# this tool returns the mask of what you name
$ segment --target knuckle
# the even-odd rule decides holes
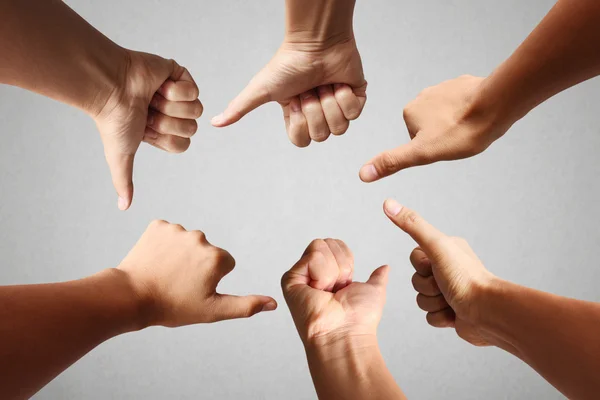
[[[420,164],[430,164],[436,160],[429,144],[422,141],[414,141],[413,139],[412,143],[414,156],[419,160]]]
[[[463,327],[459,325],[458,324],[455,328],[455,331],[458,337],[463,340],[468,341],[468,336]]]
[[[434,90],[434,87],[430,86],[429,86],[425,88],[419,93],[418,97],[422,97],[427,96]]]
[[[168,142],[168,147],[172,153],[182,153],[186,151],[189,147],[191,143],[192,142],[188,139],[184,139],[171,135],[169,135]]]
[[[220,266],[229,270],[233,270],[236,264],[235,260],[231,254],[227,251],[223,249],[215,247],[214,252],[215,250],[214,258],[215,264]]]
[[[170,228],[173,230],[180,232],[181,231],[185,231],[185,228],[180,224],[170,224]]]
[[[315,132],[311,132],[311,138],[316,142],[321,142],[325,141],[328,137],[329,136],[329,132],[327,130],[321,129]]]
[[[149,228],[158,228],[170,224],[166,221],[157,219],[150,222],[152,223],[149,224]]]
[[[416,302],[419,307],[419,308],[423,309],[422,304],[423,302],[421,293],[418,293],[416,297]]]
[[[203,244],[208,243],[206,236],[202,231],[196,230],[195,231],[191,231],[190,234],[191,236],[195,241]]]
[[[189,99],[194,99],[198,98],[199,94],[199,90],[194,84],[194,86],[189,88],[187,92],[188,92],[187,95]]]
[[[194,118],[200,118],[202,115],[204,111],[204,109],[202,103],[199,101],[198,100],[194,107],[193,114]]]
[[[329,108],[337,107],[337,102],[330,92],[320,92],[319,95],[321,104],[324,109]]]
[[[435,296],[440,294],[440,291],[436,281],[434,277],[432,276],[427,278],[426,277],[425,283],[430,295]]]
[[[419,292],[420,294],[422,287],[422,280],[420,275],[416,273],[412,275],[411,281],[412,285],[415,291]]]
[[[302,102],[302,109],[305,114],[309,114],[316,113],[320,111],[321,111],[321,106],[319,102],[317,102],[315,97],[308,97],[310,98],[303,99]]]
[[[318,250],[323,248],[327,246],[327,244],[325,240],[321,239],[315,239],[313,240],[312,240],[308,247],[309,249],[314,250]]]
[[[309,264],[312,263],[316,263],[320,262],[324,260],[324,256],[321,251],[320,249],[314,249],[309,255],[308,253],[307,261]]]
[[[413,228],[417,225],[419,224],[420,218],[418,214],[415,211],[411,210],[407,210],[405,209],[401,211],[400,220],[400,224],[408,230],[409,230]]]
[[[309,146],[311,142],[310,138],[303,138],[294,135],[290,135],[290,140],[294,146],[295,146],[299,148],[304,148]]]
[[[346,133],[349,127],[349,122],[345,120],[345,123],[332,125],[330,128],[331,128],[331,133],[334,135],[338,136],[342,135]]]
[[[429,325],[433,327],[438,327],[438,323],[435,317],[432,313],[427,313],[426,316],[426,320]]]
[[[380,169],[383,173],[388,174],[395,172],[395,171],[397,167],[397,160],[395,156],[388,152],[384,152],[379,158],[378,163]]]
[[[411,112],[410,105],[408,105],[404,107],[403,112],[403,117],[404,121],[408,121],[406,120],[410,119]]]
[[[280,282],[280,285],[284,293],[287,292],[288,286],[287,284],[290,278],[290,273],[291,272],[287,271],[282,275]]]
[[[185,130],[187,134],[189,134],[190,137],[194,135],[197,131],[198,127],[198,125],[196,121],[192,119],[193,120],[189,120],[186,124]]]
[[[352,121],[358,119],[360,116],[362,112],[363,111],[359,108],[352,108],[347,111],[347,116],[348,120]]]
[[[468,247],[468,241],[465,239],[461,237],[452,237],[453,241],[460,245],[467,245]]]

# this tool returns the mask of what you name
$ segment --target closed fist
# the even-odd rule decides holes
[[[282,278],[282,287],[285,298],[300,336],[305,345],[312,344],[316,342],[344,340],[353,336],[375,336],[385,302],[389,266],[384,266],[377,269],[366,283],[353,282],[354,259],[350,250],[343,241],[331,239],[312,241],[301,258]]]
[[[100,112],[94,117],[103,141],[106,159],[112,176],[113,184],[117,193],[119,209],[125,210],[130,207],[133,197],[133,168],[135,155],[141,143],[145,142],[162,150],[173,153],[185,152],[191,144],[190,138],[196,133],[197,127],[196,119],[202,115],[203,108],[198,98],[198,88],[189,72],[174,61],[150,54],[126,50],[125,64],[120,70],[120,75],[110,97]]]
[[[281,105],[287,132],[292,143],[299,147],[307,147],[312,141],[323,142],[332,135],[343,135],[347,130],[351,120],[358,119],[366,102],[367,83],[364,77],[361,59],[354,39],[340,43],[316,48],[302,43],[284,43],[270,62],[255,76],[244,90],[232,101],[224,112],[212,120],[213,126],[222,127],[235,123],[248,113],[267,102],[276,101]]]

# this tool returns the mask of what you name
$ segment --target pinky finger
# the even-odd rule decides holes
[[[362,112],[364,104],[354,93],[352,89],[349,85],[343,84],[334,84],[334,96],[344,115],[347,120],[354,120],[358,118]]]
[[[432,326],[438,328],[453,328],[455,325],[455,319],[456,317],[454,312],[451,308],[447,308],[437,312],[429,312],[426,316],[427,322]]]
[[[184,152],[188,149],[191,144],[191,140],[189,138],[185,138],[177,136],[164,134],[160,134],[152,129],[147,127],[143,139],[143,141],[155,147],[170,153],[180,153]]]
[[[289,121],[288,136],[293,144],[301,148],[309,146],[311,142],[311,138],[309,132],[308,123],[305,116],[302,111],[300,101],[298,97],[292,99],[289,108]]]

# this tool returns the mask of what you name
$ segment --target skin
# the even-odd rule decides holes
[[[286,33],[283,43],[271,61],[255,76],[244,90],[232,101],[224,112],[212,119],[212,124],[217,127],[225,127],[237,122],[248,113],[268,102],[275,101],[282,106],[287,133],[292,143],[299,147],[307,147],[312,141],[323,142],[332,135],[342,135],[347,131],[350,121],[359,118],[366,102],[367,83],[364,77],[361,59],[356,44],[352,23],[355,0],[286,0]]]
[[[95,120],[103,142],[106,158],[118,198],[118,209],[125,210],[130,207],[133,196],[133,166],[135,154],[142,141],[161,149],[175,153],[183,152],[190,146],[190,138],[197,130],[196,119],[202,114],[203,108],[198,98],[198,88],[188,71],[173,61],[155,55],[137,52],[120,47],[95,29],[60,0],[0,0],[0,13],[2,20],[0,27],[0,83],[21,87],[79,108]]]
[[[384,205],[384,212],[397,226],[410,235],[419,245],[410,255],[410,260],[416,271],[412,279],[413,286],[418,293],[417,304],[426,314],[427,323],[438,328],[453,328],[462,339],[476,346],[496,346],[516,356],[533,368],[552,385],[570,399],[596,399],[600,388],[597,372],[600,368],[600,304],[567,298],[517,285],[500,279],[488,271],[464,239],[448,236],[438,230],[413,211],[399,205],[395,200],[388,200]]]
[[[309,367],[318,396],[320,400],[351,399],[406,399],[387,368],[377,344],[377,327],[380,321],[385,301],[389,267],[383,266],[375,270],[367,282],[361,283],[352,281],[354,265],[353,255],[344,242],[332,239],[314,240],[308,247],[301,258],[281,279],[284,296],[306,351]]]
[[[0,365],[0,397],[7,399],[29,398],[71,365],[101,343],[115,336],[153,326],[179,327],[187,325],[250,317],[262,311],[270,311],[277,308],[277,304],[272,297],[254,295],[241,297],[219,294],[216,289],[220,281],[234,269],[235,261],[229,253],[210,244],[201,231],[186,231],[182,226],[155,220],[148,228],[136,245],[117,268],[108,269],[88,278],[62,283],[0,287],[0,359],[5,360]]]
[[[600,75],[600,53],[597,45],[600,40],[600,2],[593,0],[560,0],[518,49],[487,78],[463,76],[424,90],[419,96],[404,109],[404,117],[411,141],[393,150],[385,151],[365,164],[360,171],[360,178],[366,182],[372,182],[407,168],[443,161],[462,159],[481,153],[510,129],[512,125],[541,103],[564,90],[596,76]]]

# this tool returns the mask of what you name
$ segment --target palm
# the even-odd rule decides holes
[[[354,282],[335,293],[314,289],[308,286],[301,286],[296,293],[290,295],[296,298],[292,304],[296,304],[305,311],[292,312],[293,315],[301,315],[304,319],[295,322],[300,326],[308,326],[312,328],[306,333],[311,338],[344,332],[351,332],[355,334],[374,334],[381,317],[386,295],[377,287],[371,284]]]

